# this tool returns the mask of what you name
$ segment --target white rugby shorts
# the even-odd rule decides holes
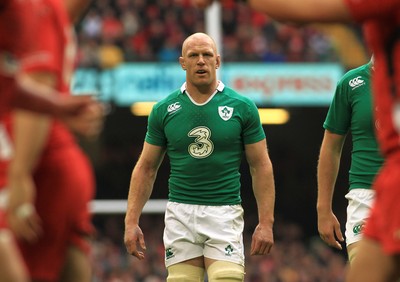
[[[187,260],[202,256],[212,259],[233,262],[244,266],[243,227],[244,229],[243,209],[241,205],[210,206],[185,204],[173,202],[168,202],[165,214],[165,226],[163,239],[165,248],[165,263],[166,267]]]
[[[366,189],[352,189],[347,193],[345,197],[348,201],[347,212],[347,218],[345,231],[346,241],[346,245],[348,246],[353,243],[360,241],[362,237],[362,230],[365,223],[369,215],[375,195],[375,191],[372,189]]]

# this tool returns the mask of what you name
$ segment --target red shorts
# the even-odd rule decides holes
[[[36,209],[42,221],[43,233],[38,242],[34,244],[20,243],[21,250],[31,276],[34,280],[47,281],[57,281],[63,266],[67,249],[69,246],[74,245],[86,252],[90,251],[87,238],[93,230],[89,207],[89,203],[92,199],[94,195],[94,179],[93,172],[88,159],[79,149],[73,147],[68,149],[60,149],[63,153],[52,156],[50,160],[46,159],[46,163],[40,165],[39,169],[35,173],[35,182],[37,186]]]
[[[376,195],[375,202],[371,211],[371,213],[364,230],[365,236],[371,239],[376,240],[380,243],[385,253],[389,255],[400,254],[400,172],[400,158],[392,159],[393,160],[388,159],[382,168],[374,184]]]

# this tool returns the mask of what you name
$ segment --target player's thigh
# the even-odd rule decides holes
[[[167,267],[168,273],[167,282],[204,282],[205,271],[204,262],[204,257],[200,256],[202,257],[197,257],[189,260],[174,264]]]
[[[347,246],[347,251],[349,264],[350,263],[351,265],[356,257],[359,245],[360,245],[360,241],[357,241]]]
[[[206,258],[205,261],[207,272],[209,282],[240,282],[244,281],[245,272],[244,271],[244,266],[240,264],[228,261],[220,260],[215,260]]]
[[[19,282],[27,282],[29,281],[26,269],[21,256],[18,248],[10,231],[6,229],[0,229],[0,281]]]
[[[373,240],[365,238],[366,239],[361,240],[358,247],[357,258],[353,262],[347,274],[346,281],[351,282],[387,282],[396,281],[396,276],[398,273],[398,266],[395,257],[389,256],[384,253],[379,243]]]
[[[61,272],[60,282],[91,282],[91,265],[89,257],[85,252],[75,246],[69,246],[66,254],[66,258],[65,263]]]

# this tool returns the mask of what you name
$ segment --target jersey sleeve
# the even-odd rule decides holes
[[[329,108],[323,127],[333,133],[341,135],[346,135],[350,127],[351,117],[351,103],[349,102],[348,87],[346,81],[342,79],[342,80],[338,82],[334,96]]]
[[[20,60],[26,53],[30,51],[35,41],[34,33],[36,30],[36,23],[37,23],[35,11],[36,11],[36,5],[33,5],[32,1],[29,0],[13,1],[8,0],[3,2],[0,11],[0,55],[4,52],[11,54]]]
[[[243,135],[243,140],[244,144],[252,144],[258,142],[262,140],[266,137],[263,129],[261,123],[259,114],[258,109],[255,104],[251,101],[248,101],[247,106],[247,111],[244,122]]]
[[[374,0],[366,0],[362,1],[358,0],[344,0],[348,7],[353,18],[358,22],[362,22],[368,19],[375,18],[382,18],[383,15],[392,14],[396,10],[400,9],[400,1],[396,0],[384,0],[380,1]]]
[[[162,146],[165,147],[167,142],[165,134],[162,120],[162,116],[160,116],[159,109],[156,104],[152,110],[149,116],[148,120],[147,133],[146,131],[145,141],[150,144],[158,146]]]
[[[38,9],[39,16],[36,23],[37,31],[35,34],[35,46],[31,50],[30,54],[27,55],[22,62],[22,67],[25,72],[33,72],[37,71],[46,72],[61,72],[60,67],[64,64],[59,61],[63,58],[58,58],[57,54],[60,49],[59,45],[63,43],[57,35],[60,31],[57,27],[57,16],[54,11],[44,4],[42,4]]]

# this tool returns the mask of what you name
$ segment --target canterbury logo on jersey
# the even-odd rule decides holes
[[[171,114],[176,112],[182,108],[179,102],[175,102],[175,103],[169,105],[167,108],[168,113]]]
[[[361,76],[358,76],[358,77],[351,79],[349,82],[350,88],[351,86],[353,90],[354,89],[360,86],[365,84],[365,83]]]

